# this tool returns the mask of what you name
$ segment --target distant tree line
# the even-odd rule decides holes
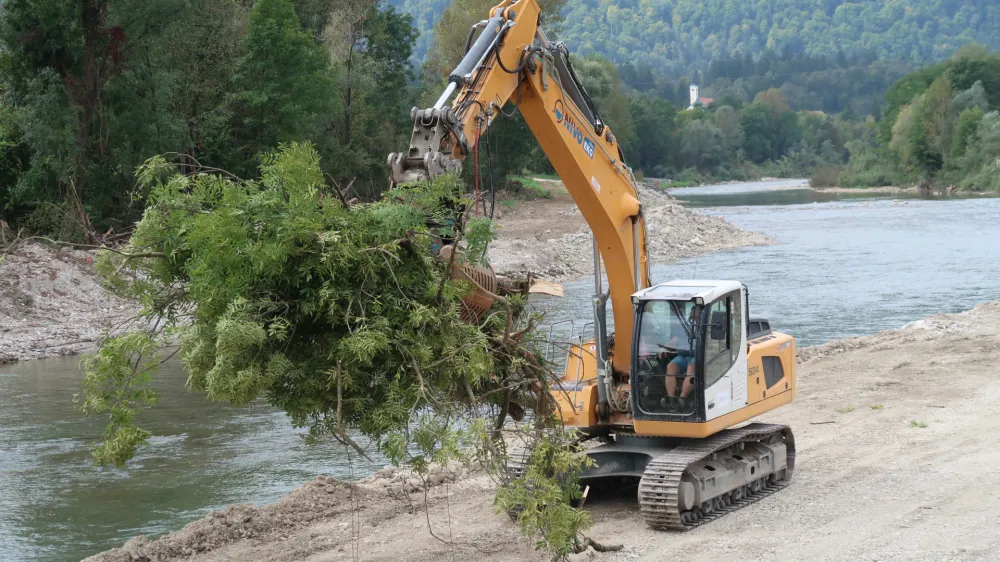
[[[858,138],[848,143],[850,158],[846,167],[838,172],[837,183],[847,186],[906,185],[917,184],[955,187],[972,190],[1000,190],[1000,54],[980,45],[970,45],[960,50],[945,62],[925,67],[907,75],[891,86],[885,96],[886,107],[881,122],[872,125]]]
[[[429,104],[444,85],[444,77],[462,57],[468,28],[485,15],[495,0],[454,0],[444,7],[410,0],[398,3],[414,15],[377,0],[204,0],[195,4],[182,0],[17,0],[0,5],[0,211],[10,226],[72,238],[127,230],[140,214],[146,194],[135,179],[135,169],[148,158],[164,153],[181,164],[223,169],[248,179],[258,172],[261,154],[288,143],[306,140],[316,147],[327,182],[360,198],[376,198],[388,184],[385,156],[408,143],[410,107]],[[578,33],[579,6],[560,0],[544,0],[549,30],[574,40],[574,65],[604,117],[617,133],[630,165],[640,174],[684,182],[809,174],[817,165],[844,171],[844,177],[859,184],[913,176],[965,178],[978,161],[967,149],[970,139],[986,139],[998,85],[991,74],[994,57],[981,49],[906,76],[907,64],[874,59],[889,53],[874,44],[866,50],[848,40],[826,53],[787,41],[770,42],[758,52],[743,48],[700,55],[699,72],[688,72],[696,64],[657,68],[655,58],[601,51]],[[467,180],[476,172],[502,190],[511,175],[552,170],[523,120],[516,116],[496,122],[486,138],[492,153],[478,171],[466,164]],[[715,98],[711,106],[687,110],[689,75],[702,81],[702,94]],[[865,157],[882,165],[883,154],[893,155],[893,173],[873,178],[859,177]],[[965,6],[948,18],[970,13],[980,30],[994,8]],[[604,19],[639,8],[620,3],[602,7]],[[673,16],[644,23],[687,28]],[[921,100],[946,96],[961,96],[945,106]],[[978,83],[988,103],[971,102]],[[417,66],[413,50],[426,49],[428,56]],[[934,141],[916,141],[914,131],[926,131]],[[904,75],[883,100],[879,92]],[[679,1],[670,14],[682,13],[687,4]],[[910,58],[936,55],[937,47]],[[435,26],[421,37],[418,26]],[[779,2],[774,17],[789,7]],[[837,14],[848,4],[833,2]]]

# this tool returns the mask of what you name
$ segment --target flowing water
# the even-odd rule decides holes
[[[775,245],[735,249],[652,267],[652,283],[681,279],[737,279],[749,288],[751,315],[769,318],[773,327],[795,335],[800,345],[817,345],[833,339],[868,334],[894,328],[935,313],[966,310],[979,303],[1000,298],[1000,243],[1000,199],[979,196],[939,198],[864,193],[818,193],[803,189],[790,189],[786,181],[676,189],[671,192],[677,197],[744,228],[775,235]],[[591,318],[592,278],[564,283],[566,297],[540,297],[534,302],[556,326],[555,335],[566,336],[570,319]],[[578,334],[582,325],[578,320],[574,326]]]
[[[100,470],[90,463],[87,449],[101,436],[100,420],[88,420],[73,410],[73,393],[79,390],[78,357],[0,366],[0,561],[70,561],[117,545],[137,534],[156,535],[179,527],[213,509],[237,502],[267,503],[321,473],[349,479],[369,473],[382,464],[347,457],[340,446],[308,447],[283,414],[263,405],[237,410],[185,392],[179,366],[168,362],[161,378],[162,405],[148,412],[148,426],[156,436],[126,470]],[[767,182],[674,190],[675,195],[745,228],[775,234],[778,244],[723,252],[652,268],[655,283],[676,278],[730,278],[744,281],[750,289],[751,315],[768,317],[776,328],[794,334],[803,346],[896,327],[937,312],[959,311],[1000,297],[1000,221],[1000,199],[961,199],[927,200],[868,194],[819,194],[796,188],[802,182]],[[534,304],[549,311],[548,321],[576,319],[578,329],[590,315],[591,279],[566,282],[566,297],[537,297]]]
[[[184,377],[177,362],[166,363],[158,378],[161,404],[143,414],[145,426],[155,435],[126,470],[101,470],[92,464],[88,450],[100,437],[103,426],[100,419],[88,419],[74,410],[73,393],[79,391],[82,376],[78,368],[79,358],[58,358],[0,366],[0,561],[73,561],[120,544],[138,534],[161,534],[178,528],[210,511],[234,503],[269,503],[321,473],[345,479],[369,474],[385,464],[348,457],[342,448],[331,445],[308,446],[282,413],[262,404],[240,409],[212,402],[184,390]]]

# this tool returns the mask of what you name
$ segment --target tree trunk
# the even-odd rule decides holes
[[[349,146],[351,142],[351,122],[352,84],[353,78],[352,71],[354,47],[357,41],[357,32],[352,25],[351,34],[351,43],[348,51],[346,64],[347,74],[345,97],[344,132],[344,145]]]

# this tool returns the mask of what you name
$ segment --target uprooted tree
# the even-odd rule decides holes
[[[138,172],[141,187],[148,192],[148,206],[125,249],[104,252],[97,263],[109,285],[143,304],[142,314],[129,326],[104,338],[97,353],[83,361],[86,372],[81,408],[88,413],[107,415],[109,422],[93,457],[102,465],[122,465],[151,434],[140,427],[139,413],[157,400],[149,384],[162,361],[178,354],[188,373],[188,386],[214,400],[244,405],[261,398],[287,412],[296,427],[308,428],[309,439],[331,438],[362,451],[353,435],[361,434],[394,463],[409,463],[419,471],[432,462],[475,460],[501,474],[506,452],[500,430],[508,413],[534,412],[536,443],[525,476],[508,483],[496,499],[499,509],[519,512],[523,531],[541,537],[537,545],[561,557],[587,541],[579,532],[590,523],[585,513],[570,506],[581,495],[574,475],[584,460],[571,453],[564,433],[543,429],[554,420],[548,386],[553,373],[538,352],[537,316],[525,312],[526,293],[513,290],[493,296],[493,307],[480,315],[469,315],[463,299],[477,289],[466,277],[452,275],[458,259],[474,265],[481,260],[492,233],[490,222],[470,216],[473,205],[453,177],[392,189],[379,202],[350,204],[336,188],[325,185],[317,154],[310,145],[291,144],[264,158],[259,180],[245,181],[216,170],[183,174],[163,157],[150,160]],[[444,243],[463,248],[459,255],[440,251]]]

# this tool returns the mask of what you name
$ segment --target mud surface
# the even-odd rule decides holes
[[[992,414],[1000,407],[1000,300],[963,313],[936,315],[899,329],[800,350],[799,391],[794,403],[762,416],[759,421],[788,424],[795,430],[798,450],[795,477],[788,489],[684,535],[651,531],[643,524],[632,490],[590,496],[588,507],[596,523],[588,535],[605,544],[622,543],[622,553],[577,555],[577,559],[658,561],[678,552],[684,560],[995,560],[999,545],[1000,471],[1000,417]],[[406,494],[409,478],[383,475],[353,487],[322,478],[265,508],[237,507],[202,519],[156,542],[135,539],[121,549],[98,555],[91,562],[146,560],[215,562],[371,560],[545,560],[503,515],[496,514],[492,504],[493,483],[485,476],[443,478],[427,492]]]
[[[123,320],[132,317],[138,309],[135,304],[118,298],[101,287],[94,272],[92,253],[67,249],[57,250],[31,243],[18,248],[0,263],[0,363],[62,355],[72,355],[93,347],[103,331]]]
[[[584,218],[560,182],[551,181],[543,183],[551,193],[551,198],[517,202],[511,207],[501,208],[497,235],[488,252],[491,265],[499,273],[518,273],[533,272],[545,279],[560,281],[588,275],[593,271],[592,238]],[[670,196],[649,188],[640,188],[640,199],[644,207],[649,248],[653,265],[721,250],[773,243],[773,237],[760,233],[747,231],[733,225],[722,218],[686,209]]]

